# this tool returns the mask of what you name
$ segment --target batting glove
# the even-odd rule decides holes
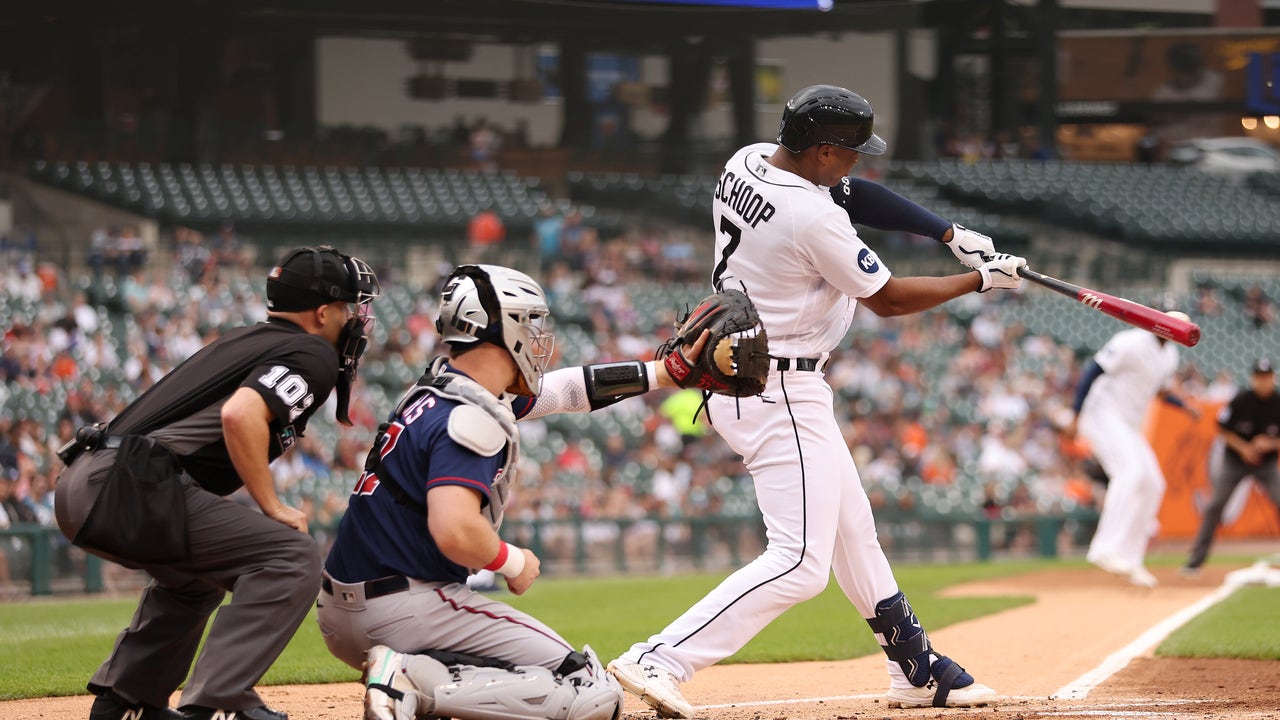
[[[993,288],[1016,289],[1022,285],[1022,278],[1017,269],[1026,266],[1026,260],[1021,257],[1000,253],[976,268],[981,277],[981,284],[979,292],[984,293]]]
[[[962,264],[977,270],[985,261],[995,258],[996,254],[992,238],[988,236],[968,229],[958,224],[953,224],[951,240],[945,243]]]

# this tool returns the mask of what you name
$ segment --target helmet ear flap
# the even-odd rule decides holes
[[[478,265],[461,265],[454,269],[446,283],[447,288],[457,279],[466,278],[471,280],[474,285],[481,308],[485,315],[485,326],[472,333],[477,339],[502,345],[502,337],[501,304],[488,273]],[[442,332],[442,317],[437,319],[437,329]]]

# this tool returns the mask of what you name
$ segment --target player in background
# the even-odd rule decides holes
[[[561,369],[544,375],[555,337],[543,328],[549,314],[544,290],[525,273],[488,264],[457,267],[444,284],[437,328],[451,355],[434,359],[425,374],[408,390],[378,434],[324,567],[317,619],[329,650],[349,666],[366,669],[365,717],[369,720],[406,720],[416,714],[474,720],[497,717],[548,720],[617,720],[624,695],[587,646],[579,653],[546,624],[508,605],[473,591],[466,582],[473,569],[485,568],[504,576],[509,591],[523,595],[539,576],[540,560],[532,551],[501,541],[498,531],[515,479],[519,449],[517,420],[564,412],[589,412],[658,387],[675,387],[662,364],[627,361]]]
[[[1280,422],[1280,395],[1276,392],[1274,368],[1268,359],[1262,358],[1253,365],[1250,386],[1241,390],[1218,414],[1218,433],[1222,441],[1215,446],[1212,478],[1213,496],[1203,515],[1202,522],[1182,574],[1195,577],[1207,558],[1216,530],[1221,522],[1224,509],[1239,484],[1252,475],[1266,491],[1279,512],[1280,510]]]
[[[1156,398],[1182,408],[1194,416],[1199,414],[1168,388],[1178,365],[1177,345],[1144,330],[1134,328],[1115,333],[1084,367],[1073,405],[1075,414],[1065,430],[1067,437],[1083,436],[1109,480],[1098,524],[1085,558],[1104,571],[1127,577],[1132,584],[1143,587],[1156,587],[1157,579],[1143,566],[1148,543],[1158,530],[1158,513],[1165,489],[1165,480],[1155,453],[1143,433],[1143,423],[1152,400]],[[1169,309],[1167,315],[1189,321],[1187,314]]]
[[[61,531],[78,545],[117,563],[146,570],[152,578],[142,593],[135,615],[87,686],[96,696],[89,720],[213,720],[287,720],[287,714],[267,708],[253,687],[288,644],[313,603],[320,584],[320,558],[303,512],[280,502],[268,464],[293,446],[332,391],[336,391],[336,419],[347,425],[349,395],[372,318],[369,305],[380,293],[377,277],[367,264],[327,246],[294,250],[269,272],[266,282],[268,321],[224,333],[166,375],[104,426],[81,427],[75,441],[58,452],[68,464],[56,485],[55,512]],[[223,499],[243,485],[259,508]],[[185,681],[180,715],[167,707],[171,694]],[[215,610],[217,615],[192,670],[205,627]],[[130,522],[120,520],[124,510],[132,510]]]
[[[990,238],[966,230],[871,182],[846,179],[862,154],[880,155],[887,147],[873,131],[873,109],[863,97],[840,87],[821,85],[804,88],[786,104],[776,145],[763,142],[742,148],[728,161],[715,191],[713,211],[717,263],[712,276],[714,288],[744,290],[757,307],[769,339],[771,369],[763,396],[741,399],[712,395],[708,407],[713,427],[745,461],[767,529],[767,549],[653,637],[637,643],[608,666],[622,684],[665,717],[692,717],[692,705],[680,694],[679,683],[736,652],[783,611],[823,591],[833,570],[840,588],[870,626],[885,651],[891,684],[887,697],[890,706],[970,706],[991,703],[997,694],[935,649],[898,585],[878,540],[871,508],[833,410],[833,392],[822,374],[829,357],[846,334],[859,304],[884,317],[920,312],[971,292],[1020,287],[1023,258],[995,254]],[[850,222],[908,231],[946,241],[958,258],[977,272],[942,277],[895,277],[862,241]]]

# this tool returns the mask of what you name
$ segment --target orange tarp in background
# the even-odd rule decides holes
[[[1181,409],[1156,400],[1147,418],[1147,435],[1157,455],[1167,482],[1167,488],[1159,515],[1160,539],[1192,539],[1199,529],[1202,510],[1212,497],[1209,470],[1210,451],[1217,436],[1217,413],[1223,404],[1192,402],[1201,414],[1197,421]],[[1266,494],[1249,480],[1250,492],[1248,501],[1238,518],[1218,529],[1216,538],[1257,538],[1280,537],[1280,517]]]

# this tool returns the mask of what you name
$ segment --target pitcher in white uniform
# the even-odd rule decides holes
[[[743,399],[711,396],[708,409],[715,429],[742,458],[751,474],[767,531],[767,549],[656,635],[633,646],[608,666],[622,685],[666,717],[692,717],[693,707],[680,693],[679,683],[736,652],[779,614],[824,590],[832,570],[841,589],[870,625],[888,656],[890,706],[971,706],[992,703],[997,694],[934,649],[898,585],[878,540],[870,505],[834,413],[833,392],[822,374],[829,357],[847,332],[860,302],[881,317],[917,313],[973,291],[1019,287],[1022,258],[996,254],[989,237],[958,227],[877,184],[847,177],[861,154],[881,155],[887,147],[873,131],[873,110],[864,98],[843,88],[821,85],[800,90],[785,106],[777,144],[759,143],[740,149],[725,166],[712,203],[717,258],[712,278],[715,289],[741,289],[753,299],[768,333],[772,368],[762,396]],[[878,228],[903,230],[938,238],[976,272],[940,277],[895,277],[852,228],[851,220]]]
[[[1165,489],[1165,479],[1154,451],[1142,431],[1149,405],[1156,397],[1196,414],[1176,395],[1166,389],[1178,366],[1177,346],[1142,329],[1126,329],[1115,334],[1084,368],[1073,405],[1077,415],[1065,430],[1070,437],[1078,432],[1087,442],[1109,480],[1098,524],[1086,556],[1089,562],[1107,571],[1127,577],[1134,585],[1153,588],[1158,580],[1143,566],[1148,542],[1158,531],[1157,517]],[[1185,312],[1167,311],[1168,315],[1189,320]]]

